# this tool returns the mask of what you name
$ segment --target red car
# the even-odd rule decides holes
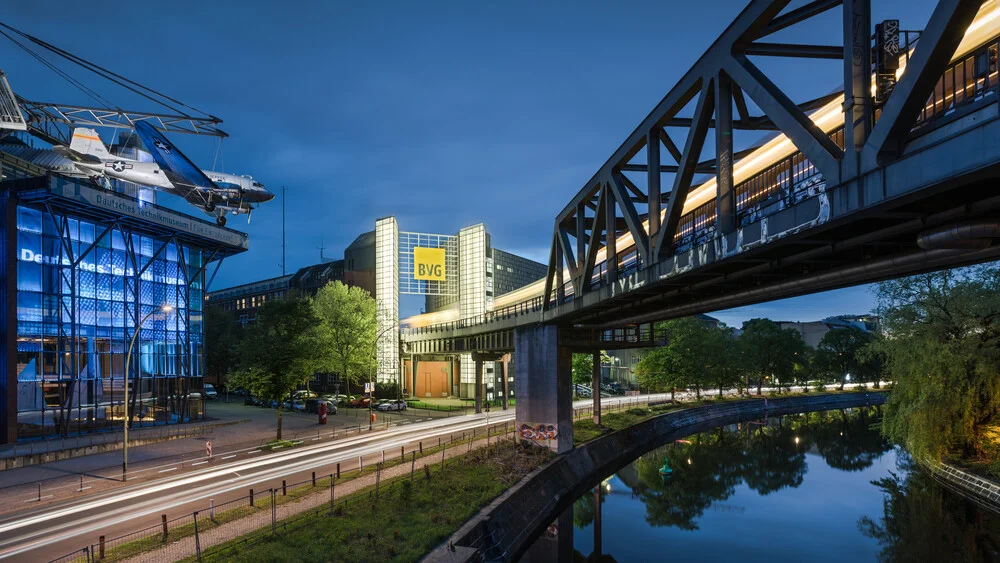
[[[347,406],[354,408],[368,408],[371,402],[371,399],[367,397],[359,397],[349,402]]]

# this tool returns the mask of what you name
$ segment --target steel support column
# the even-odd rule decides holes
[[[843,10],[844,54],[844,100],[845,126],[844,130],[845,152],[842,171],[844,178],[853,178],[859,174],[859,163],[860,153],[871,130],[873,115],[873,101],[871,95],[871,9],[870,0],[844,0]]]
[[[647,134],[646,146],[647,154],[648,233],[650,242],[650,255],[654,261],[659,254],[659,249],[656,245],[658,240],[656,236],[661,226],[661,176],[660,171],[661,157],[659,134],[661,128],[657,126]]]
[[[605,227],[606,231],[605,242],[606,253],[605,254],[605,267],[607,274],[607,281],[609,284],[617,281],[617,222],[616,199],[612,196],[610,185],[605,185],[604,192],[605,209],[597,211],[606,213]]]
[[[479,359],[474,359],[475,365],[475,390],[474,394],[475,400],[475,413],[482,413],[483,387],[483,360]]]
[[[499,363],[502,380],[502,410],[508,410],[509,392],[509,365],[511,358],[508,353]]]
[[[17,382],[17,284],[16,286],[17,258],[16,246],[17,235],[16,224],[17,218],[15,201],[6,193],[0,193],[0,260],[7,273],[0,282],[3,286],[3,293],[0,299],[0,333],[3,347],[0,351],[0,386],[3,396],[3,403],[0,407],[0,439],[7,444],[17,442],[17,428],[18,395]]]
[[[882,108],[878,121],[873,127],[862,153],[862,167],[866,170],[874,169],[897,158],[902,151],[904,139],[909,133],[928,98],[938,82],[982,4],[982,0],[939,0],[917,44],[907,62],[905,70]]]
[[[715,80],[715,123],[717,196],[716,209],[717,216],[716,221],[717,234],[724,236],[735,232],[736,226],[736,216],[735,193],[733,175],[732,81],[725,72],[719,72]]]

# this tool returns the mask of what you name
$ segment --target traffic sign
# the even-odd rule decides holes
[[[374,391],[374,383],[370,382],[366,382],[364,385],[364,392],[367,393],[373,393]]]

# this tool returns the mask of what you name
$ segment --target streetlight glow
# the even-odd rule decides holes
[[[123,453],[122,476],[123,482],[127,480],[128,445],[129,413],[129,379],[128,375],[132,351],[139,334],[140,334],[142,325],[151,317],[156,314],[161,312],[165,314],[170,313],[174,309],[172,305],[165,304],[145,315],[139,322],[135,328],[128,349],[125,361],[123,378],[124,380],[123,423]]]

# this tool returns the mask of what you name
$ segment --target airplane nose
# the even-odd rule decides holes
[[[264,195],[262,201],[265,202],[273,200],[275,196],[276,195],[265,188],[261,188],[264,193]]]

